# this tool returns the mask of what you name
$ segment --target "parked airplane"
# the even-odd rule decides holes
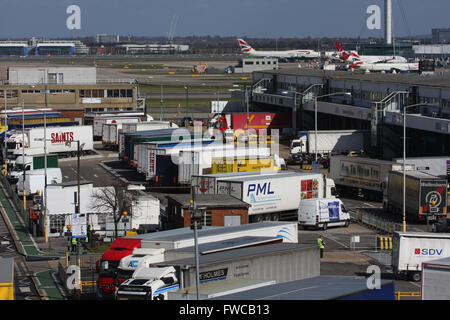
[[[344,50],[339,42],[335,42],[336,49],[339,53],[339,57],[346,62],[355,63],[355,64],[360,62],[367,63],[407,63],[407,59],[403,57],[399,56],[387,56],[365,55],[358,55],[357,51],[352,51],[348,52]]]
[[[252,48],[249,44],[242,39],[237,39],[238,43],[240,47],[240,53],[247,54],[251,56],[258,57],[263,57],[286,58],[290,59],[297,58],[320,58],[320,53],[316,51],[312,50],[304,50],[300,49],[296,50],[276,51],[257,51]]]
[[[419,69],[419,64],[417,63],[370,63],[356,62],[355,64],[348,66],[352,68],[354,68],[355,67],[362,70],[369,71],[381,71],[390,72],[394,73],[404,71],[418,71]]]

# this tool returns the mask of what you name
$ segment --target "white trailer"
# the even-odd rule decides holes
[[[45,169],[39,169],[35,170],[30,170],[26,172],[25,177],[25,195],[29,196],[37,193],[38,189],[41,194],[44,192],[45,182]],[[57,184],[62,182],[62,173],[60,168],[46,168],[47,181],[47,185],[53,184]],[[22,196],[24,191],[24,179],[23,174],[18,177],[17,190],[18,195]]]
[[[396,274],[405,274],[410,277],[412,281],[420,281],[421,279],[422,263],[438,259],[450,257],[450,234],[439,233],[411,232],[395,232],[393,236],[392,266]]]
[[[53,153],[69,155],[70,154],[76,154],[77,150],[77,141],[79,141],[82,152],[88,153],[94,150],[93,145],[92,126],[66,126],[61,127],[46,127],[46,140],[47,152],[48,154]],[[26,148],[43,150],[40,152],[44,154],[44,127],[37,127],[35,128],[31,128],[25,131],[25,138],[24,140]],[[11,153],[18,151],[20,156],[22,136],[20,135],[13,139],[8,139],[8,152]]]
[[[148,231],[157,231],[160,226],[160,203],[159,199],[150,195],[139,195],[132,201],[131,212],[131,229],[137,230],[141,227],[146,229]]]
[[[120,123],[136,123],[140,121],[146,121],[153,120],[153,118],[147,115],[148,116],[141,115],[138,115],[134,116],[125,117],[121,116],[107,116],[94,118],[92,126],[93,126],[93,134],[94,138],[102,138],[103,132],[103,125],[107,124]]]
[[[233,146],[227,149],[221,148],[217,149],[196,151],[190,150],[183,150],[179,152],[178,174],[179,182],[183,184],[190,184],[193,175],[203,175],[205,169],[211,169],[213,158],[227,158],[232,159],[236,157],[249,156],[270,156],[270,148],[236,148]]]
[[[290,243],[298,243],[298,226],[297,222],[269,222],[265,222],[233,226],[210,228],[207,227],[198,231],[198,244],[208,243],[244,237],[275,237],[282,238],[283,242]],[[187,228],[171,230],[170,234],[164,234],[165,231],[157,233],[152,233],[135,236],[129,238],[137,238],[141,239],[141,248],[163,248],[167,250],[189,247],[194,245],[193,231]]]
[[[217,181],[217,194],[229,194],[251,205],[248,212],[249,218],[249,222],[257,222],[265,220],[272,220],[274,221],[292,219],[298,220],[298,210],[301,200],[307,199],[326,198],[330,198],[334,196],[335,192],[335,186],[333,180],[326,178],[325,175],[318,173],[294,173],[289,172],[269,175],[245,176],[230,180]]]
[[[450,157],[409,157],[405,159],[405,164],[415,165],[415,170],[433,175],[438,177],[447,179],[447,181],[450,181],[449,174],[450,176]],[[403,163],[403,158],[395,158],[392,160],[398,163]]]
[[[299,226],[321,228],[325,231],[330,226],[343,226],[348,227],[350,222],[350,216],[348,212],[345,208],[341,200],[336,198],[323,198],[321,199],[308,199],[300,201],[298,212],[298,220]]]
[[[194,191],[197,194],[217,194],[217,182],[221,180],[231,180],[240,178],[244,176],[252,176],[269,175],[274,174],[280,172],[277,170],[264,170],[266,171],[255,172],[257,171],[249,172],[234,172],[215,174],[192,175],[191,180],[191,185],[195,186]]]
[[[444,258],[422,263],[422,273],[421,292],[421,296],[422,300],[450,300],[450,258]]]
[[[371,200],[376,200],[381,202],[383,198],[383,185],[385,182],[385,178],[389,171],[399,171],[403,169],[403,165],[395,162],[361,157],[343,156],[332,156],[330,160],[330,178],[334,180],[338,194],[346,194],[357,195],[360,190],[366,199]],[[406,170],[414,170],[414,165],[406,165]]]

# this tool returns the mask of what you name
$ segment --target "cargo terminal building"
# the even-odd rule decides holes
[[[46,107],[58,110],[65,109],[81,109],[87,112],[118,111],[135,110],[137,106],[137,100],[138,84],[134,79],[102,80],[97,79],[96,67],[46,67],[10,67],[7,71],[7,79],[0,81],[0,97],[3,102],[5,93],[7,106],[21,106],[22,102],[26,106]]]
[[[362,129],[371,130],[370,145],[366,153],[372,156],[384,159],[389,159],[402,156],[403,144],[403,111],[406,106],[406,129],[407,141],[406,152],[408,157],[431,156],[445,156],[450,154],[450,75],[442,73],[433,75],[377,73],[366,74],[353,72],[304,69],[284,69],[253,72],[253,79],[251,99],[253,105],[265,111],[276,112],[290,112],[292,119],[292,128],[297,131],[315,130],[315,108],[314,97],[318,96],[317,103],[317,130]]]

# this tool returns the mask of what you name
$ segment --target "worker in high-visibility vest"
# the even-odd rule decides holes
[[[72,245],[72,252],[76,252],[77,244],[77,238],[73,237],[72,238],[72,243],[71,241]]]
[[[320,248],[320,258],[323,258],[324,247],[325,243],[323,240],[322,236],[320,234],[319,237],[317,240],[317,242]]]

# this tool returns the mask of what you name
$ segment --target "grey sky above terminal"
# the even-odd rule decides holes
[[[179,16],[174,36],[202,36],[209,35],[264,38],[313,37],[383,37],[383,30],[370,30],[365,26],[368,15],[365,11],[369,5],[378,5],[383,12],[383,0],[322,0],[314,1],[280,0],[131,0],[124,1],[115,0],[0,0],[0,38],[4,39],[38,37],[59,37],[63,38],[83,36],[92,36],[98,33],[143,36],[166,36],[173,16]],[[450,1],[446,0],[425,1],[421,0],[393,0],[393,36],[429,35],[432,28],[443,28],[450,27],[448,16],[450,9]],[[69,5],[78,5],[81,10],[81,30],[68,30],[65,22],[69,16],[65,11]]]

